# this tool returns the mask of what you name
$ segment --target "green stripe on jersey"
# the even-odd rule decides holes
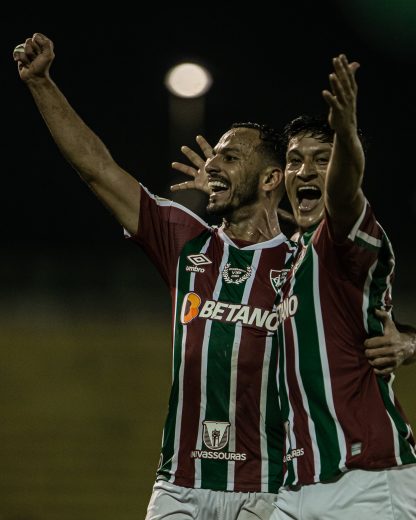
[[[286,364],[285,357],[286,348],[285,343],[285,336],[283,333],[283,327],[281,326],[278,330],[278,344],[279,352],[278,367],[279,365],[278,374],[279,396],[280,408],[282,416],[282,423],[286,420],[290,420],[290,413],[288,395],[286,390],[285,371]],[[293,483],[295,479],[295,475],[292,460],[286,462],[286,467],[285,484],[289,485]],[[283,444],[283,448],[281,458],[288,453],[295,447],[291,445],[290,438],[287,438],[288,448]]]
[[[378,375],[377,379],[384,404],[392,422],[393,432],[396,447],[398,444],[398,452],[397,454],[400,458],[402,464],[409,464],[416,463],[416,457],[411,448],[410,443],[406,439],[409,435],[409,427],[403,419],[391,399],[389,389],[389,383]],[[400,465],[400,459],[396,462]]]
[[[271,343],[271,347],[269,365],[269,371],[267,385],[266,420],[267,453],[269,462],[268,467],[268,489],[264,492],[277,493],[278,489],[272,486],[272,482],[276,482],[279,488],[283,483],[283,473],[282,458],[284,451],[283,439],[284,439],[283,421],[279,405],[279,396],[276,381],[277,353],[277,335],[273,335]],[[270,442],[275,439],[274,443]]]
[[[239,342],[235,343],[236,324],[212,321],[208,349],[206,395],[206,413],[204,421],[230,421],[230,406],[231,374],[237,375],[237,366],[232,366],[233,350],[239,348]],[[207,459],[201,459],[201,487],[217,490],[227,490],[228,474],[228,464],[221,460]],[[222,283],[218,298],[219,301],[240,304],[243,298],[245,287],[250,277],[241,283],[227,283],[224,279],[223,273],[220,273]],[[227,264],[229,276],[232,269],[241,269],[246,271],[248,266],[251,267],[254,251],[243,251],[230,246]],[[230,436],[235,430],[235,424],[230,424]],[[227,451],[227,447],[218,451]],[[233,407],[235,403],[231,403]]]
[[[322,481],[332,477],[334,473],[334,469],[339,467],[341,455],[335,422],[328,407],[325,388],[316,315],[322,316],[319,298],[315,293],[313,269],[314,262],[319,260],[313,258],[312,246],[309,246],[301,267],[296,274],[294,293],[299,295],[299,308],[293,320],[295,324],[298,345],[303,345],[299,350],[295,344],[299,361],[299,370],[304,390],[307,397],[310,415],[315,428],[316,439],[319,451],[321,468],[319,477]],[[302,448],[302,446],[296,446],[291,448]]]
[[[392,262],[392,258],[394,258],[391,244],[387,237],[383,235],[382,246],[379,253],[376,266],[372,274],[372,278],[369,290],[368,303],[369,309],[380,308],[384,307],[384,301],[381,300],[382,295],[384,295],[388,287],[391,282],[390,278],[394,265]],[[367,321],[368,332],[370,336],[383,335],[383,329],[380,320],[375,316],[373,312],[368,312]]]
[[[180,377],[180,371],[183,363],[182,356],[183,328],[180,318],[181,311],[184,297],[189,291],[192,272],[186,271],[186,266],[189,262],[187,256],[200,251],[211,235],[208,231],[204,231],[202,234],[185,244],[178,261],[177,272],[177,288],[176,299],[174,341],[172,367],[173,375],[172,373],[173,382],[169,402],[168,415],[165,424],[163,435],[163,445],[162,450],[163,462],[162,467],[160,472],[167,476],[172,467],[172,460],[175,450],[175,445],[179,441],[176,437],[176,423],[178,406],[180,401],[181,388],[183,384]]]

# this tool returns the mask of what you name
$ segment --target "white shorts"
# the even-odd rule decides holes
[[[165,481],[160,480],[155,483],[147,511],[146,520],[269,520],[274,510],[273,502],[277,499],[277,494],[267,493],[247,493],[188,488],[175,485]]]
[[[276,509],[270,520],[416,520],[416,464],[374,471],[355,469],[347,472],[334,481],[302,486],[296,489],[280,489],[275,505]]]

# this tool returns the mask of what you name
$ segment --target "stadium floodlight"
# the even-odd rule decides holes
[[[165,80],[165,84],[170,92],[177,96],[185,98],[193,98],[198,97],[206,93],[212,84],[212,79],[210,73],[203,67],[195,63],[186,62],[177,65],[171,68],[166,75]]]

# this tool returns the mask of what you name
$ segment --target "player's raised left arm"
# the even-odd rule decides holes
[[[346,238],[363,210],[365,198],[361,189],[365,163],[363,147],[359,138],[357,127],[357,85],[354,74],[360,65],[356,62],[349,63],[345,55],[342,54],[333,59],[334,72],[329,75],[331,90],[324,90],[322,94],[329,107],[328,121],[335,133],[333,147],[326,178],[325,201],[327,210],[331,219],[331,225],[337,239],[341,240]]]
[[[139,182],[116,162],[103,142],[79,116],[50,76],[50,68],[55,57],[54,44],[48,37],[40,33],[36,33],[14,48],[13,57],[18,66],[19,75],[27,86],[55,142],[66,159],[102,202],[125,228],[133,235],[137,233],[139,224],[141,189]],[[74,67],[69,67],[71,74]]]

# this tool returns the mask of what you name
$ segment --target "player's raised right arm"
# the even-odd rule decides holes
[[[51,40],[39,33],[35,33],[32,38],[28,38],[25,43],[17,46],[13,53],[14,60],[18,63],[19,76],[27,85],[41,114],[46,123],[55,142],[64,156],[103,203],[114,215],[119,222],[133,235],[138,231],[138,225],[140,201],[140,186],[137,180],[120,167],[113,159],[105,145],[98,137],[82,120],[72,108],[65,97],[49,76],[49,70],[54,57],[53,44]]]

